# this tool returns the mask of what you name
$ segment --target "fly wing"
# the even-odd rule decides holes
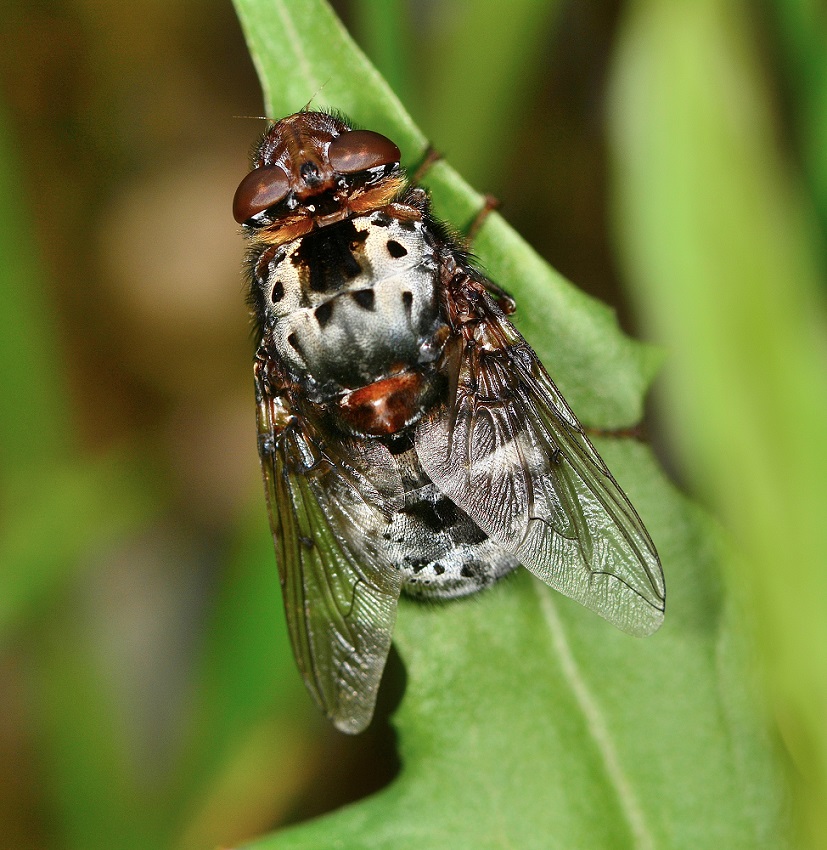
[[[373,480],[385,476],[384,496],[395,487],[394,471],[377,445],[372,452],[363,442],[345,446],[325,443],[318,421],[297,415],[288,394],[275,394],[263,374],[267,363],[257,361],[256,384],[260,456],[288,626],[295,657],[306,686],[323,711],[342,732],[360,733],[372,719],[379,684],[389,651],[401,585],[401,575],[382,554],[381,535],[389,520],[381,506],[383,496],[364,473],[370,468]]]
[[[654,632],[663,622],[665,593],[660,561],[648,532],[535,354],[483,288],[482,282],[454,275],[446,306],[455,332],[444,353],[450,388],[447,409],[423,420],[417,428],[415,443],[420,462],[434,483],[498,543],[515,555],[528,569],[552,587],[588,607],[624,631],[641,636]]]

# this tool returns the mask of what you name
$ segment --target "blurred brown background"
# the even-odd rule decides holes
[[[287,647],[255,452],[251,372],[252,344],[240,266],[243,246],[229,211],[231,198],[262,122],[259,87],[230,2],[8,1],[0,30],[0,139],[7,183],[7,274],[14,274],[26,322],[0,317],[0,332],[23,347],[30,370],[2,389],[11,447],[2,463],[11,483],[0,502],[8,529],[17,515],[31,518],[0,552],[37,564],[27,576],[19,566],[0,609],[0,819],[3,847],[203,847],[236,841],[356,798],[386,782],[397,768],[387,721],[356,741],[327,730],[304,694]],[[624,297],[609,228],[606,85],[619,22],[631,4],[583,0],[528,6],[512,29],[482,20],[473,2],[392,3],[404,25],[402,54],[386,56],[373,28],[380,4],[342,2],[333,5],[436,146],[476,188],[501,198],[503,215],[566,277],[617,308],[623,327],[637,333],[642,327]],[[775,114],[779,145],[794,169],[807,170],[794,119],[797,102],[772,4],[756,4],[752,31]],[[513,82],[493,123],[481,124],[464,76],[445,77],[447,50],[455,67],[498,53]],[[30,541],[64,550],[43,558],[23,550]],[[31,394],[46,416],[19,417]],[[652,426],[668,464],[673,455],[656,422]],[[227,686],[226,670],[237,670],[238,691]],[[269,578],[257,575],[262,559],[272,567]]]
[[[264,542],[261,556],[273,568],[254,446],[250,335],[240,263],[244,248],[228,209],[261,124],[261,92],[232,7],[225,2],[85,2],[8,4],[0,36],[0,79],[18,222],[36,259],[30,293],[44,337],[31,340],[49,374],[38,376],[65,406],[50,425],[71,431],[58,441],[105,465],[111,452],[123,453],[146,495],[145,504],[126,506],[81,564],[61,564],[35,588],[21,591],[24,613],[10,619],[0,675],[0,813],[6,847],[89,846],[108,833],[108,845],[145,847],[176,831],[184,848],[231,841],[328,808],[383,784],[395,771],[391,733],[384,727],[355,742],[333,734],[318,720],[287,657],[274,684],[272,668],[258,671],[268,689],[253,720],[213,760],[219,762],[205,789],[181,780],[197,717],[206,637],[220,607],[240,523]],[[602,85],[617,3],[567,3],[554,27],[550,8],[537,13],[530,54],[517,62],[516,98],[505,120],[480,142],[462,126],[474,116],[455,103],[463,92],[442,90],[434,59],[469,26],[474,10],[465,3],[412,3],[405,6],[408,72],[400,93],[436,144],[477,187],[502,198],[504,214],[563,272],[609,301],[621,303],[604,230]],[[101,782],[109,767],[122,811],[91,814],[72,785]],[[370,4],[334,4],[355,35],[370,44]],[[308,718],[259,752],[250,740],[265,740],[279,698],[283,714]],[[126,752],[111,753],[105,734],[65,726],[78,711],[114,733]],[[272,612],[271,654],[285,651],[281,606],[276,593],[265,602]],[[178,803],[147,817],[170,788]],[[101,824],[72,836],[72,827],[91,817]],[[77,748],[91,747],[87,778]],[[66,687],[74,677],[98,679]],[[232,771],[246,774],[233,788]]]

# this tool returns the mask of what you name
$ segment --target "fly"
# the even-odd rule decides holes
[[[253,168],[235,192],[233,211],[249,242],[248,266],[259,344],[254,367],[260,457],[289,630],[298,667],[315,701],[342,732],[359,733],[369,724],[390,645],[400,593],[439,600],[460,597],[482,590],[522,564],[543,581],[633,635],[649,635],[663,623],[665,593],[660,561],[649,534],[536,355],[508,319],[514,301],[473,267],[464,251],[432,216],[427,192],[408,183],[396,144],[377,132],[354,129],[337,114],[305,110],[269,126],[253,155]]]

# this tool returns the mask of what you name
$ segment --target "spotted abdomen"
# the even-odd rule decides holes
[[[493,540],[459,507],[438,490],[422,468],[415,451],[411,449],[393,456],[404,490],[402,504],[395,509],[383,534],[381,544],[388,558],[402,574],[404,592],[410,596],[433,599],[450,599],[472,594],[492,584],[518,566],[517,559]]]
[[[263,301],[267,318],[271,318],[269,334],[274,349],[298,380],[305,383],[309,395],[321,400],[347,390],[362,387],[398,370],[433,361],[438,353],[432,340],[441,323],[436,294],[437,257],[419,222],[401,222],[380,212],[325,227],[284,246],[272,260],[258,284],[265,288]]]

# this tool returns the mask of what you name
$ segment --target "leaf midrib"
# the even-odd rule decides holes
[[[571,649],[556,608],[552,589],[534,580],[532,584],[537,595],[543,620],[549,634],[552,654],[559,659],[561,670],[581,711],[587,730],[597,749],[610,786],[614,789],[622,812],[626,818],[634,840],[634,846],[640,850],[655,850],[655,843],[633,786],[622,766],[620,757],[598,703],[580,672],[578,664]]]

